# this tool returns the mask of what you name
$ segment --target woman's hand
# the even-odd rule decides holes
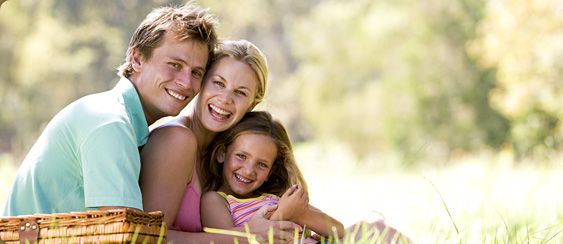
[[[277,210],[270,219],[274,220],[278,220],[281,218],[284,220],[292,221],[299,224],[299,219],[308,208],[309,204],[309,199],[307,191],[303,187],[299,185],[294,185],[287,190],[282,196],[279,201]]]
[[[297,229],[302,233],[302,227],[290,221],[282,221],[270,220],[266,217],[272,215],[272,213],[276,211],[277,206],[273,205],[265,205],[258,210],[250,219],[247,223],[249,227],[250,232],[256,235],[257,239],[260,243],[269,243],[269,239],[268,239],[270,228],[273,232],[273,239],[274,243],[287,243],[294,239],[294,230]]]

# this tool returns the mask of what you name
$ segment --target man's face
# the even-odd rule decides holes
[[[185,41],[178,41],[173,34],[167,32],[164,37],[160,46],[153,50],[152,56],[147,60],[138,52],[134,51],[132,60],[134,72],[130,79],[138,91],[146,118],[149,125],[162,117],[178,115],[183,108],[196,96],[200,89],[208,58],[208,49],[206,43],[189,39]]]

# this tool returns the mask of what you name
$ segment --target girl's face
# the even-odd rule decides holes
[[[250,66],[244,62],[229,57],[225,57],[216,61],[212,66],[206,75],[203,82],[203,87],[199,95],[196,110],[197,114],[205,128],[211,131],[218,132],[224,131],[239,122],[247,111],[251,111],[255,105],[254,100],[257,88],[258,80],[254,72]]]
[[[258,196],[253,192],[257,189],[267,180],[269,176],[277,156],[277,148],[274,142],[270,137],[260,134],[242,134],[236,138],[234,142],[226,148],[226,152],[221,150],[218,154],[217,159],[218,163],[224,163],[223,168],[223,183],[219,190],[240,198],[249,198]]]

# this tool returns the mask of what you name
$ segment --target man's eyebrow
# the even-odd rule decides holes
[[[184,59],[180,57],[176,56],[171,56],[170,59],[175,60],[175,61],[183,63],[184,65],[188,65],[188,62]],[[196,69],[200,69],[204,72],[206,72],[206,70],[205,66],[201,67],[203,66],[197,66],[193,68]]]

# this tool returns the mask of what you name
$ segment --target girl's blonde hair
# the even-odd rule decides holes
[[[244,62],[249,65],[256,75],[258,81],[256,93],[253,101],[257,104],[261,102],[265,96],[268,79],[268,69],[266,57],[263,54],[254,44],[246,40],[227,40],[220,42],[215,51],[214,56],[211,60],[212,63],[224,57],[229,57]]]
[[[301,172],[298,167],[293,155],[292,146],[289,137],[285,128],[278,120],[274,120],[270,113],[264,111],[248,112],[241,121],[230,129],[218,134],[212,143],[204,153],[202,162],[200,167],[204,189],[205,192],[218,190],[222,183],[223,164],[217,161],[217,155],[221,150],[226,151],[228,146],[232,144],[239,135],[246,134],[259,134],[267,136],[271,138],[277,148],[277,156],[270,171],[270,175],[267,181],[255,191],[260,194],[265,193],[274,194],[281,197],[284,192],[294,184],[298,184],[303,186],[307,191],[307,186]]]

